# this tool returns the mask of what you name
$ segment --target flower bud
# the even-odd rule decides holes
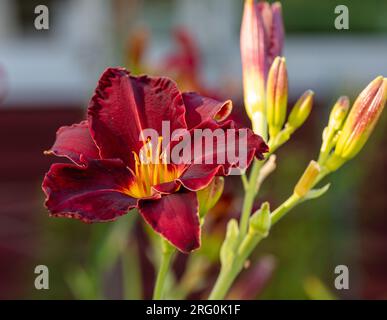
[[[341,128],[344,122],[349,110],[349,98],[345,96],[341,96],[337,101],[333,107],[330,114],[328,124],[323,131],[322,138],[322,144],[320,149],[319,164],[324,163],[330,152],[335,145],[337,141],[336,142],[337,137],[337,133]]]
[[[197,196],[199,204],[199,215],[201,218],[211,209],[215,206],[221,196],[223,192],[224,186],[224,178],[217,175],[207,187],[197,192]]]
[[[301,198],[305,196],[311,189],[314,185],[317,177],[320,172],[320,167],[318,163],[312,160],[309,164],[308,166],[299,180],[294,189],[294,194]]]
[[[258,13],[258,17],[263,21],[263,25],[265,33],[265,45],[267,49],[265,55],[267,62],[269,68],[276,56],[281,56],[283,48],[284,42],[284,29],[282,15],[282,6],[280,2],[275,2],[270,5],[270,3],[266,1],[258,1],[256,5]]]
[[[266,2],[259,2],[257,3],[253,0],[246,0],[245,2],[241,28],[240,39],[243,77],[244,97],[246,111],[251,119],[254,112],[259,111],[265,114],[265,93],[266,81],[268,69],[275,57],[281,55],[283,47],[284,37],[284,29],[283,25],[281,4],[277,2],[271,5]]]
[[[253,113],[252,120],[252,124],[253,132],[258,135],[262,137],[265,142],[269,141],[268,140],[267,133],[267,122],[266,118],[262,112],[258,111],[257,111]]]
[[[353,158],[362,148],[368,139],[374,128],[382,112],[386,102],[387,96],[387,78],[379,76],[370,83],[360,94],[356,100],[345,122],[342,130],[337,142],[335,150],[335,155],[346,160]]]
[[[242,61],[243,83],[245,108],[250,118],[252,117],[253,112],[259,111],[264,113],[265,99],[265,83],[267,63],[265,59],[266,46],[265,45],[265,32],[262,19],[253,0],[246,0],[245,2],[241,28],[240,41],[241,57]]]
[[[261,235],[262,237],[266,237],[267,236],[271,226],[271,219],[269,203],[267,202],[266,202],[262,204],[261,208],[254,213],[250,218],[250,232],[252,232]]]
[[[340,129],[341,128],[348,113],[350,105],[349,98],[345,96],[341,96],[337,101],[333,107],[329,118],[328,127],[333,129],[336,131]]]
[[[297,101],[292,109],[288,118],[287,125],[293,129],[293,131],[297,129],[305,122],[309,115],[312,109],[314,92],[310,90],[307,90]]]
[[[235,255],[236,247],[238,243],[239,231],[238,223],[235,219],[231,219],[228,223],[227,225],[227,229],[225,239],[222,245],[220,252],[220,257],[222,265],[226,266],[231,264]]]
[[[268,75],[267,84],[266,96],[267,110],[266,110],[268,126],[269,126],[269,133],[271,137],[275,137],[282,128],[285,121],[286,115],[288,95],[288,79],[285,58],[281,57],[276,57],[271,67]]]

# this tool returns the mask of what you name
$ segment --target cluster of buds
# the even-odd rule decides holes
[[[284,39],[284,31],[281,4],[276,2],[271,5],[266,2],[260,2],[256,3],[252,0],[246,0],[245,3],[241,29],[241,50],[245,107],[248,114],[252,121],[254,131],[268,141],[268,131],[272,142],[271,147],[277,147],[287,141],[292,133],[304,123],[311,111],[313,100],[313,92],[309,90],[304,93],[295,105],[289,116],[287,124],[285,124],[288,100],[288,83],[287,70],[285,58],[281,57]]]
[[[304,123],[308,117],[312,109],[314,93],[310,90],[307,90],[298,100],[295,104],[290,113],[287,122],[285,123],[287,113],[288,95],[288,81],[286,64],[285,59],[281,57],[276,57],[270,69],[267,82],[267,88],[266,95],[267,99],[266,108],[266,115],[270,138],[272,142],[271,146],[277,147],[287,141],[292,133]]]
[[[353,157],[363,148],[374,128],[382,112],[386,102],[387,96],[387,78],[379,76],[368,85],[360,94],[350,110],[350,105],[349,98],[345,96],[340,97],[334,105],[330,113],[328,123],[323,131],[322,140],[318,162],[311,161],[309,165],[300,179],[294,189],[294,195],[301,199],[305,197],[315,197],[319,196],[325,192],[329,186],[310,193],[311,189],[315,186],[318,181],[327,174],[336,170]]]
[[[293,132],[305,122],[311,111],[314,93],[310,90],[306,91],[298,100],[291,111],[286,122],[288,98],[288,78],[285,58],[281,57],[283,47],[284,33],[281,4],[277,2],[270,4],[266,2],[256,2],[252,0],[245,0],[244,11],[241,29],[241,50],[245,106],[247,113],[252,121],[254,132],[262,136],[269,144],[271,152],[287,141]],[[359,96],[349,113],[349,99],[345,97],[340,97],[332,109],[328,124],[323,133],[323,140],[318,161],[320,167],[332,172],[357,154],[367,141],[384,107],[387,93],[386,85],[387,79],[380,76],[370,83]]]
[[[318,163],[329,171],[335,171],[346,162],[355,156],[364,146],[372,132],[384,108],[387,98],[387,79],[380,75],[370,83],[360,94],[349,112],[349,100],[345,97],[341,97],[332,109],[328,124],[323,133],[323,140]]]
[[[297,101],[293,107],[286,122],[288,99],[288,81],[286,63],[285,58],[277,56],[274,60],[269,71],[266,88],[266,104],[265,115],[266,123],[264,123],[268,129],[270,138],[269,143],[272,152],[273,151],[288,140],[295,130],[299,128],[307,119],[311,111],[313,103],[314,92],[308,89]],[[267,131],[265,126],[262,127],[262,121],[257,124],[256,123],[257,118],[253,117],[253,127],[256,133],[261,135]]]
[[[269,203],[265,201],[260,208],[252,214],[249,220],[249,226],[247,234],[243,239],[243,241],[239,243],[240,237],[240,232],[238,222],[234,219],[230,220],[227,226],[226,236],[220,251],[221,262],[224,267],[231,268],[234,260],[236,256],[243,256],[254,248],[254,243],[255,243],[267,237],[271,227],[271,216]]]

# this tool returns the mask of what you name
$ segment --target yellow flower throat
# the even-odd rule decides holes
[[[175,165],[167,163],[166,153],[161,151],[162,143],[162,137],[159,137],[156,148],[152,145],[151,141],[145,142],[138,155],[133,151],[135,162],[135,166],[134,171],[135,175],[135,179],[126,192],[129,195],[136,198],[142,198],[151,196],[154,192],[152,186],[172,181],[179,177],[179,170]]]

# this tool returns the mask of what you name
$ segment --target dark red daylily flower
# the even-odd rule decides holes
[[[171,132],[176,129],[187,129],[190,134],[194,128],[225,129],[234,127],[233,121],[225,121],[231,110],[231,101],[221,102],[192,93],[181,93],[174,82],[167,78],[157,78],[145,76],[133,77],[124,68],[109,68],[103,73],[89,105],[87,120],[77,124],[60,128],[53,146],[47,153],[70,159],[74,164],[53,164],[44,179],[42,187],[47,197],[45,204],[53,216],[75,218],[88,222],[100,222],[113,220],[136,207],[149,225],[183,252],[190,252],[200,246],[200,226],[198,214],[198,203],[196,191],[205,188],[216,175],[226,175],[231,167],[237,167],[236,163],[214,164],[204,164],[142,163],[139,159],[140,150],[146,142],[139,140],[140,132],[146,128],[153,128],[161,137],[162,121],[170,121]],[[247,166],[254,156],[261,158],[267,147],[260,137],[253,134],[248,128],[247,147]]]

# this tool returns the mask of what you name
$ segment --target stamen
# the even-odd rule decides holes
[[[167,155],[164,149],[162,151],[162,137],[158,137],[157,145],[153,145],[149,138],[138,154],[132,151],[135,162],[135,181],[128,189],[128,194],[137,198],[147,197],[152,195],[152,186],[163,183],[172,181],[177,178],[179,173],[173,165],[168,165],[167,160]]]

